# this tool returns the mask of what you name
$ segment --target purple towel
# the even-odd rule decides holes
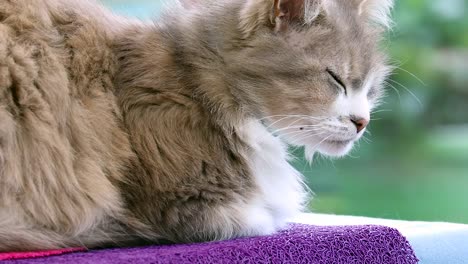
[[[102,263],[106,264],[131,263],[179,263],[183,264],[204,263],[317,263],[364,263],[389,264],[418,263],[417,259],[407,240],[396,230],[388,227],[376,226],[362,226],[322,227],[293,224],[286,230],[274,235],[265,237],[245,238],[229,241],[216,242],[186,245],[160,246],[155,246],[136,248],[98,250],[85,253],[75,253],[67,255],[37,259],[10,261],[1,262],[2,264],[13,263]]]

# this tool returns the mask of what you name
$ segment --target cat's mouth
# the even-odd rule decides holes
[[[323,142],[317,146],[315,150],[320,153],[330,157],[341,157],[346,155],[350,152],[353,147],[355,142],[356,142],[357,138],[345,139],[338,139],[334,138],[336,139],[329,139],[323,140]],[[307,145],[306,148],[307,150]]]
[[[356,127],[353,123],[349,122],[345,124],[326,122],[307,125],[295,125],[300,121],[287,121],[290,123],[284,124],[279,124],[283,119],[278,120],[267,126],[272,128],[274,124],[278,126],[271,130],[285,142],[293,146],[301,146],[305,147],[306,154],[307,158],[312,160],[314,153],[319,153],[331,157],[342,157],[347,155],[352,149],[355,143],[361,138],[364,133],[365,129],[361,129],[361,131],[356,131]]]

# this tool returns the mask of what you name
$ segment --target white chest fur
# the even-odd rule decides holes
[[[257,121],[250,121],[242,127],[240,132],[242,137],[251,148],[249,163],[252,172],[259,189],[259,193],[256,201],[251,208],[251,217],[254,222],[259,219],[263,219],[268,216],[262,214],[267,214],[271,220],[269,224],[272,225],[274,230],[280,228],[290,219],[302,211],[307,196],[302,179],[302,175],[289,164],[287,148],[281,140],[270,134],[264,126]],[[267,223],[262,223],[263,227],[267,229]]]

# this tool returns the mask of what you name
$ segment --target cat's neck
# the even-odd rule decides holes
[[[209,7],[202,6],[200,10],[187,10],[184,16],[169,13],[162,16],[155,25],[132,27],[124,33],[119,50],[121,62],[121,71],[118,75],[119,82],[128,85],[143,86],[155,90],[172,90],[195,100],[224,127],[232,127],[245,121],[260,116],[260,111],[249,92],[238,88],[238,84],[232,81],[229,62],[230,53],[241,45],[241,33],[238,27],[239,22],[237,15],[240,8],[240,1],[232,1],[238,3],[231,3],[209,10]],[[139,73],[126,71],[130,69],[140,69]],[[182,8],[176,12],[183,12]]]

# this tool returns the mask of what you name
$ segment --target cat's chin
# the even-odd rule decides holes
[[[326,141],[328,142],[323,142],[319,147],[309,146],[306,145],[305,148],[306,158],[311,161],[312,161],[315,154],[318,153],[329,157],[338,158],[346,156],[352,149],[354,145],[354,141]]]

